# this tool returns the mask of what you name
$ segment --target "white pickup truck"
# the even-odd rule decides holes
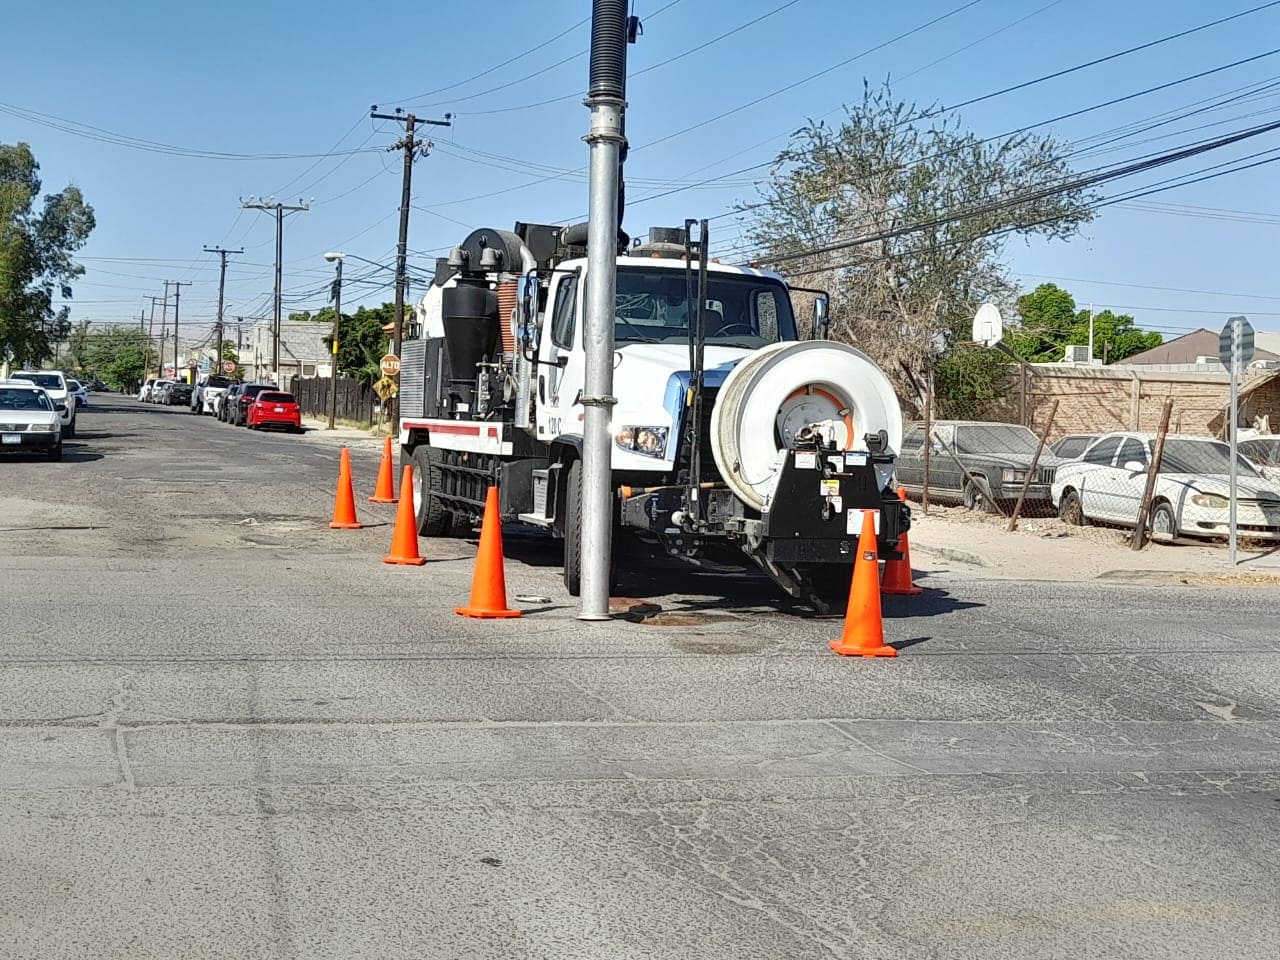
[[[221,375],[211,374],[200,379],[193,390],[190,411],[199,415],[212,414],[216,411],[215,398],[223,394],[235,381],[230,378]]]

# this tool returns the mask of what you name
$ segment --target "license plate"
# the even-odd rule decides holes
[[[3,434],[2,441],[5,444],[19,444],[22,442],[22,438],[21,434]]]
[[[280,406],[278,406],[274,408],[274,412],[276,412],[280,413],[284,412],[284,408]]]

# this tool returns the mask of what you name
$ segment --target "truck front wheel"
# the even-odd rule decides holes
[[[443,472],[429,446],[420,446],[414,450],[411,457],[414,467],[412,496],[419,534],[427,536],[443,536],[449,532],[452,522],[452,514],[446,510],[437,495],[443,484]]]
[[[581,515],[582,481],[581,461],[575,459],[570,463],[566,476],[565,500],[564,546],[563,580],[569,596],[579,596],[581,587],[581,548],[582,520]]]

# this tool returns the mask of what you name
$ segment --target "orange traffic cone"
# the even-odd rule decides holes
[[[830,642],[831,649],[841,655],[871,657],[897,657],[897,649],[884,643],[879,586],[879,573],[874,515],[870,510],[863,514],[863,521],[854,568],[843,633],[841,638]]]
[[[918,595],[924,593],[923,589],[913,584],[908,535],[905,531],[900,537],[900,551],[903,555],[901,560],[886,559],[885,564],[881,592],[890,595]],[[905,488],[899,488],[897,492],[899,500],[905,502],[907,498]]]
[[[390,553],[383,558],[383,563],[405,565],[423,565],[427,561],[419,554],[417,524],[411,497],[404,497],[400,502],[394,528]],[[412,465],[406,465],[403,470],[401,485],[401,490],[412,489]]]
[[[356,519],[349,450],[341,447],[339,476],[335,499],[333,519],[328,526],[333,529],[358,529],[362,526]]]
[[[396,503],[397,499],[394,491],[391,438],[387,436],[384,440],[384,446],[374,494],[367,501],[374,503]]]
[[[501,526],[497,486],[489,486],[470,597],[469,606],[455,608],[455,613],[463,616],[477,618],[510,618],[522,616],[521,611],[507,608]]]

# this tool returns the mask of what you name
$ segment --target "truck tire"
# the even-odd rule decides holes
[[[566,589],[570,596],[579,597],[581,588],[581,550],[582,528],[581,503],[582,493],[582,469],[580,460],[574,459],[569,465],[566,475],[565,498],[564,549],[563,578]]]
[[[445,509],[438,497],[433,494],[442,487],[443,473],[435,457],[431,456],[431,447],[419,446],[413,452],[411,458],[414,469],[412,496],[419,534],[426,536],[443,536],[449,534],[453,521],[452,513]]]

